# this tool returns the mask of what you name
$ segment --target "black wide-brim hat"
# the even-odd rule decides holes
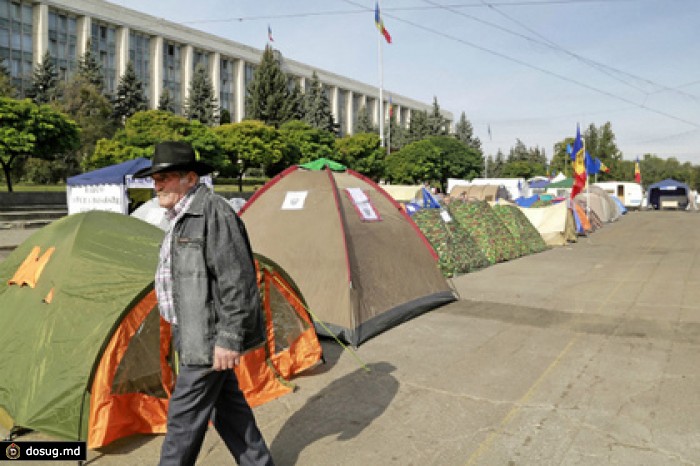
[[[197,160],[197,156],[193,148],[188,143],[176,141],[170,141],[157,144],[155,148],[151,167],[137,171],[133,176],[135,178],[142,178],[150,176],[157,173],[177,171],[192,171],[201,176],[213,172],[214,168],[208,164]]]

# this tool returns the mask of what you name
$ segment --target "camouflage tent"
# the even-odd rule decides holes
[[[476,241],[480,248],[491,264],[509,260],[519,257],[519,250],[511,233],[486,201],[468,201],[454,200],[448,206],[450,213],[471,236]]]
[[[548,248],[543,238],[528,219],[517,206],[506,204],[497,204],[492,207],[493,209],[509,230],[513,236],[518,247],[521,255],[527,255],[540,252]]]
[[[488,260],[476,242],[464,228],[445,211],[441,209],[421,209],[411,217],[429,241],[439,256],[439,265],[442,272],[446,277],[451,277],[486,267],[490,265]]]

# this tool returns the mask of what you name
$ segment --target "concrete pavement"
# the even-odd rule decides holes
[[[458,277],[453,282],[462,299],[380,334],[357,349],[357,355],[372,372],[367,372],[355,358],[330,341],[323,341],[328,363],[295,380],[297,391],[254,410],[278,465],[470,465],[598,465],[602,464],[645,465],[700,464],[700,389],[700,218],[685,211],[633,212],[579,242]],[[89,453],[89,465],[156,465],[162,436],[136,436]],[[208,432],[198,465],[234,464],[215,431]],[[34,433],[22,439],[47,437]]]

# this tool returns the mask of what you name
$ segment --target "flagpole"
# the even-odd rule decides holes
[[[389,105],[388,112],[387,112],[389,116],[388,120],[387,133],[387,155],[390,155],[391,141],[391,123],[393,110],[391,100],[391,96],[389,96]]]
[[[383,67],[382,44],[381,42],[383,38],[381,34],[377,34],[378,52],[379,83],[379,128],[380,146],[385,148],[384,133],[384,125],[383,102]],[[379,6],[379,1],[377,1],[377,6]]]

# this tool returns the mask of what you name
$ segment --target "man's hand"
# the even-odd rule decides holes
[[[213,370],[219,371],[223,370],[232,369],[239,364],[241,354],[235,351],[217,346],[215,346],[214,351],[214,355]]]

